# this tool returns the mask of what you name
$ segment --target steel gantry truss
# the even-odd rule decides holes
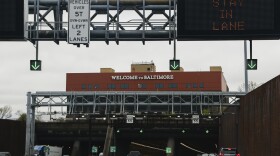
[[[155,41],[166,40],[170,42],[174,39],[175,29],[176,5],[176,0],[91,0],[90,23],[90,41],[106,41],[108,45],[109,41],[116,41],[117,45],[121,41],[142,41],[144,45],[146,41],[150,41],[157,40]],[[68,21],[67,23],[68,0],[28,0],[29,8],[29,15],[30,15],[34,15],[34,20],[30,22],[30,16],[29,16],[29,20],[27,29],[28,33],[28,40],[34,43],[37,41],[53,41],[59,44],[59,41],[67,41],[67,31]]]
[[[217,114],[221,114],[226,106],[239,106],[239,98],[245,94],[241,92],[152,92],[121,92],[109,91],[107,92],[37,92],[30,95],[32,99],[30,105],[32,107],[47,107],[48,109],[47,113],[52,114],[51,107],[63,107],[66,109],[60,108],[61,111],[57,111],[54,113],[69,114],[131,114],[135,113],[136,114],[148,112],[157,112],[169,114],[184,113],[192,114],[194,113],[201,114],[206,113]]]
[[[245,95],[245,93],[239,92],[179,92],[181,91],[173,92],[162,92],[157,91],[145,92],[123,92],[110,91],[106,92],[37,92],[35,93],[27,92],[27,107],[26,130],[26,149],[25,156],[30,156],[33,152],[35,137],[35,114],[40,115],[48,115],[61,114],[68,115],[68,117],[77,117],[99,115],[103,115],[107,116],[112,114],[115,116],[128,115],[128,114],[137,116],[141,115],[164,116],[185,114],[189,115],[193,114],[221,116],[225,109],[229,107],[238,107],[240,97]],[[39,112],[38,108],[42,109],[46,108],[44,112]],[[60,108],[60,111],[56,108]]]

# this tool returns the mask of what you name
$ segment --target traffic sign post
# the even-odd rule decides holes
[[[98,153],[98,148],[94,146],[92,146],[92,153]]]
[[[199,124],[199,115],[192,115],[192,124]]]
[[[116,146],[110,146],[110,153],[116,153]]]
[[[30,60],[30,70],[33,71],[41,71],[41,65],[42,67],[41,63],[41,60]]]
[[[133,120],[135,116],[133,115],[127,115],[126,118],[126,123],[131,124],[134,122]]]
[[[257,70],[257,59],[247,59],[247,70]]]
[[[170,65],[169,63],[170,70],[179,70],[180,68],[180,60],[170,60]]]
[[[68,43],[73,44],[88,44],[90,40],[90,26],[89,28],[90,22],[90,1],[88,0],[84,0],[82,1],[68,1]]]
[[[172,152],[172,148],[170,147],[166,147],[166,154],[171,154]]]

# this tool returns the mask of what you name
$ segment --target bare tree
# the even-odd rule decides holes
[[[27,114],[19,110],[16,112],[16,115],[18,115],[18,119],[16,120],[22,121],[26,121],[27,115]],[[36,115],[35,116],[35,120],[36,122],[40,122],[43,121],[42,118],[42,116]]]
[[[19,116],[17,120],[22,121],[26,121],[26,113],[22,113],[24,112],[18,110],[16,113],[16,115],[18,115]]]
[[[260,85],[255,82],[251,81],[249,81],[248,84],[248,92],[250,92],[260,86]],[[241,92],[245,92],[245,84],[244,83],[238,87],[238,91]]]
[[[0,119],[7,119],[12,117],[12,108],[9,106],[3,106],[5,107],[0,107]]]

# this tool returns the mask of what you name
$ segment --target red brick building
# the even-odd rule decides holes
[[[211,67],[210,71],[196,72],[185,72],[181,71],[177,72],[155,72],[155,64],[148,64],[154,66],[151,68],[150,65],[147,69],[147,64],[137,64],[135,67],[133,63],[131,69],[132,72],[115,73],[113,69],[107,68],[103,68],[100,73],[67,73],[66,77],[66,91],[228,91],[228,87],[225,79],[222,72],[221,67]],[[143,72],[143,67],[145,68],[145,72]],[[154,68],[153,70],[150,69]]]

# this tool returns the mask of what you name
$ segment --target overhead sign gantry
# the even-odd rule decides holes
[[[169,44],[174,39],[175,27],[175,0],[134,0],[130,1],[126,0],[78,0],[28,0],[29,4],[29,13],[39,17],[38,21],[28,22],[28,40],[34,43],[37,41],[53,41],[58,44],[61,41],[67,41],[72,44],[86,44],[91,41],[105,41],[108,45],[110,41],[115,41],[118,45],[120,41],[142,41],[144,45],[146,41],[169,41]],[[124,16],[124,14],[130,14],[134,14],[134,16]],[[63,16],[66,12],[68,19]],[[36,29],[37,23],[40,29]],[[162,16],[159,20],[158,15]],[[38,7],[38,13],[35,11]],[[103,19],[99,19],[101,15]]]

